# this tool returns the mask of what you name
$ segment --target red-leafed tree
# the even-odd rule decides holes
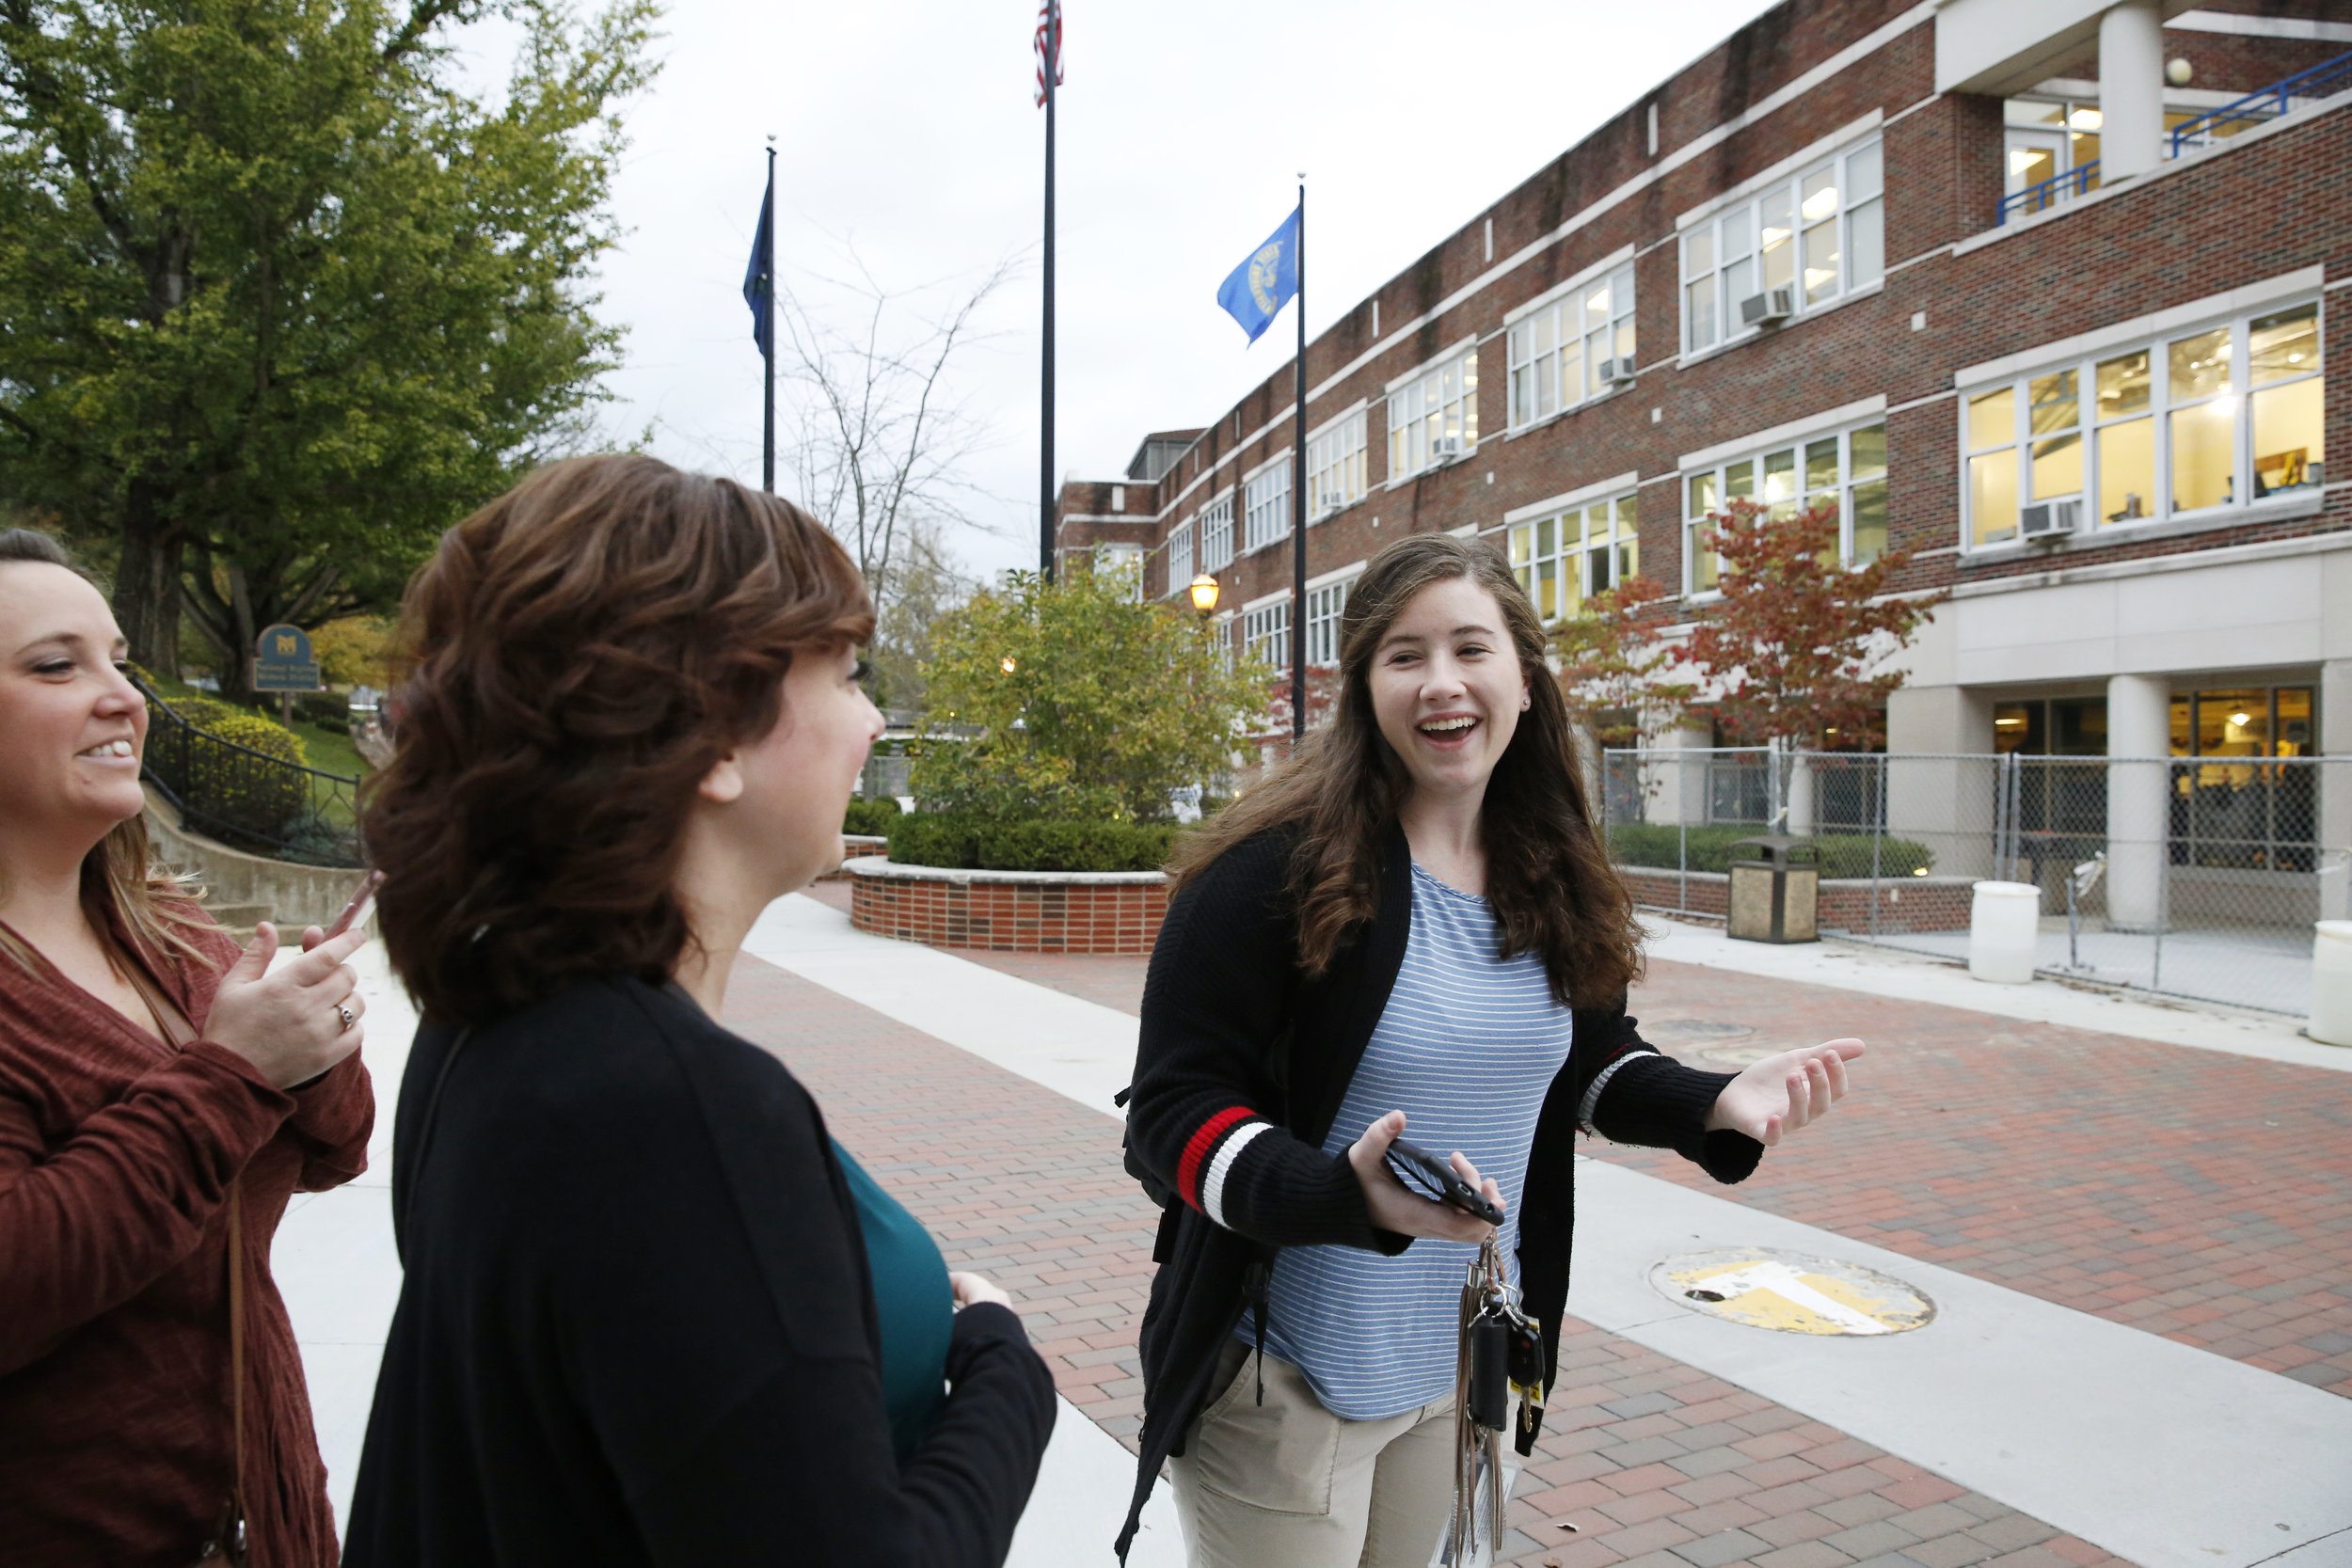
[[[1693,688],[1661,678],[1674,664],[1674,651],[1662,639],[1661,626],[1642,619],[1645,610],[1668,596],[1662,585],[1638,573],[1584,601],[1581,613],[1563,622],[1553,635],[1553,647],[1560,661],[1558,682],[1573,716],[1605,749],[1638,745],[1642,734],[1641,710],[1663,705],[1678,707],[1687,703]]]
[[[1818,505],[1777,518],[1759,503],[1741,499],[1711,517],[1702,542],[1719,557],[1723,599],[1673,655],[1676,663],[1693,670],[1709,694],[1693,706],[1748,743],[1775,738],[1824,750],[1832,731],[1845,743],[1879,744],[1884,705],[1904,676],[1887,662],[1910,641],[1942,596],[1886,597],[1885,583],[1909,559],[1909,551],[1890,550],[1866,565],[1851,568],[1839,564],[1840,526],[1836,505]]]

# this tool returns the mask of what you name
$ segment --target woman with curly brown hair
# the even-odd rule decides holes
[[[353,1564],[847,1562],[993,1566],[1005,1556],[1053,1423],[1052,1383],[1003,1293],[976,1275],[947,1274],[930,1239],[828,1138],[819,1110],[781,1063],[717,1022],[740,942],[765,906],[838,862],[845,804],[881,723],[859,686],[853,650],[871,634],[872,611],[855,567],[830,535],[785,501],[641,457],[596,457],[546,468],[451,531],[406,595],[404,636],[420,661],[402,692],[395,754],[364,808],[369,848],[387,874],[378,919],[391,958],[424,1016],[403,1086],[394,1153],[394,1218],[405,1275],[370,1420],[345,1552]]]
[[[1823,1112],[1844,1092],[1851,1038],[1773,1056],[1737,1075],[1693,1071],[1648,1047],[1624,1009],[1641,960],[1630,898],[1592,823],[1563,695],[1545,668],[1546,635],[1534,608],[1494,551],[1448,535],[1424,533],[1382,549],[1353,586],[1343,617],[1338,711],[1289,763],[1179,846],[1174,895],[1148,971],[1129,1129],[1133,1156],[1168,1195],[1140,1350],[1147,1392],[1138,1480],[1121,1553],[1164,1461],[1171,1458],[1180,1521],[1200,1568],[1424,1568],[1449,1517],[1454,1487],[1457,1316],[1466,1269],[1490,1235],[1541,1331],[1542,1385],[1550,1384],[1567,1284],[1575,1132],[1674,1148],[1723,1181],[1743,1180],[1768,1146]],[[1386,1159],[1406,1131],[1430,1147],[1502,1225],[1406,1189]],[[1521,1421],[1518,1451],[1528,1453],[1537,1423]]]
[[[0,1558],[11,1562],[140,1564],[175,1568],[248,1542],[254,1562],[309,1568],[334,1561],[334,1528],[294,1332],[269,1271],[270,1243],[292,1193],[336,1187],[361,1173],[373,1114],[355,974],[344,962],[364,937],[306,935],[311,951],[271,969],[278,933],[265,923],[243,953],[176,878],[151,863],[140,776],[149,716],[105,600],[54,541],[25,530],[0,532]]]

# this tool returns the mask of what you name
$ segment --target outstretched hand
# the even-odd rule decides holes
[[[1846,1063],[1864,1055],[1866,1048],[1861,1039],[1849,1037],[1775,1054],[1751,1065],[1721,1091],[1706,1123],[1708,1131],[1738,1131],[1769,1147],[1777,1144],[1783,1136],[1824,1116],[1849,1089]]]

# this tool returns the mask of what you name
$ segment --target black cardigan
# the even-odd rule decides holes
[[[1153,1257],[1159,1264],[1139,1337],[1146,1402],[1137,1483],[1118,1547],[1122,1560],[1153,1482],[1204,1401],[1216,1358],[1279,1246],[1341,1243],[1397,1254],[1410,1240],[1373,1227],[1353,1167],[1321,1149],[1403,962],[1411,916],[1410,855],[1402,832],[1393,831],[1384,849],[1378,913],[1348,940],[1322,977],[1302,974],[1288,876],[1292,836],[1278,831],[1257,835],[1208,865],[1171,903],[1149,966],[1129,1117],[1130,1159],[1169,1193]],[[1558,1325],[1566,1296],[1573,1209],[1573,1135],[1583,1121],[1614,1142],[1673,1148],[1723,1181],[1740,1181],[1758,1164],[1762,1146],[1740,1133],[1705,1130],[1715,1098],[1733,1076],[1688,1069],[1641,1040],[1621,995],[1574,1009],[1572,1053],[1546,1096],[1532,1147],[1521,1205],[1518,1259],[1525,1307],[1542,1321],[1547,1390],[1556,1373]],[[1611,1074],[1589,1111],[1582,1103],[1603,1072]]]
[[[895,1465],[880,1374],[878,1329],[860,1227],[817,1105],[777,1060],[710,1022],[683,991],[606,977],[472,1033],[449,1073],[421,1169],[419,1131],[453,1038],[448,1029],[421,1030],[400,1094],[393,1164],[393,1213],[405,1275],[379,1376],[344,1548],[350,1565],[820,1563],[994,1567],[1002,1562],[1034,1481],[1056,1413],[1051,1377],[1009,1309],[979,1305],[957,1314],[946,1369],[954,1389],[908,1468]]]

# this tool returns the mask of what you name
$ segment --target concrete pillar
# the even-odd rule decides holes
[[[2157,0],[2124,0],[2101,15],[2099,33],[2099,63],[2102,125],[2099,171],[2103,183],[2153,170],[2162,159],[2164,60],[2161,10]]]
[[[2169,745],[2170,689],[2166,676],[2115,675],[2108,680],[2107,869],[2106,880],[2109,927],[2117,930],[2152,931],[2159,928],[2163,918],[2169,827]]]
[[[1788,833],[1793,836],[1811,836],[1816,831],[1816,776],[1809,753],[1799,752],[1788,760]]]
[[[2320,723],[2317,751],[2327,760],[2319,765],[2317,814],[2321,879],[2320,919],[2352,919],[2352,658],[2334,658],[2322,663],[2319,693]]]
[[[1899,689],[1889,697],[1887,726],[1886,815],[1888,835],[1918,843],[1931,853],[1935,875],[1979,878],[1991,875],[1995,775],[1991,757],[1995,746],[1991,698],[1966,688],[1946,685]]]
[[[1707,750],[1713,742],[1709,726],[1684,723],[1662,730],[1652,736],[1642,781],[1644,819],[1649,822],[1700,824],[1707,820]]]

